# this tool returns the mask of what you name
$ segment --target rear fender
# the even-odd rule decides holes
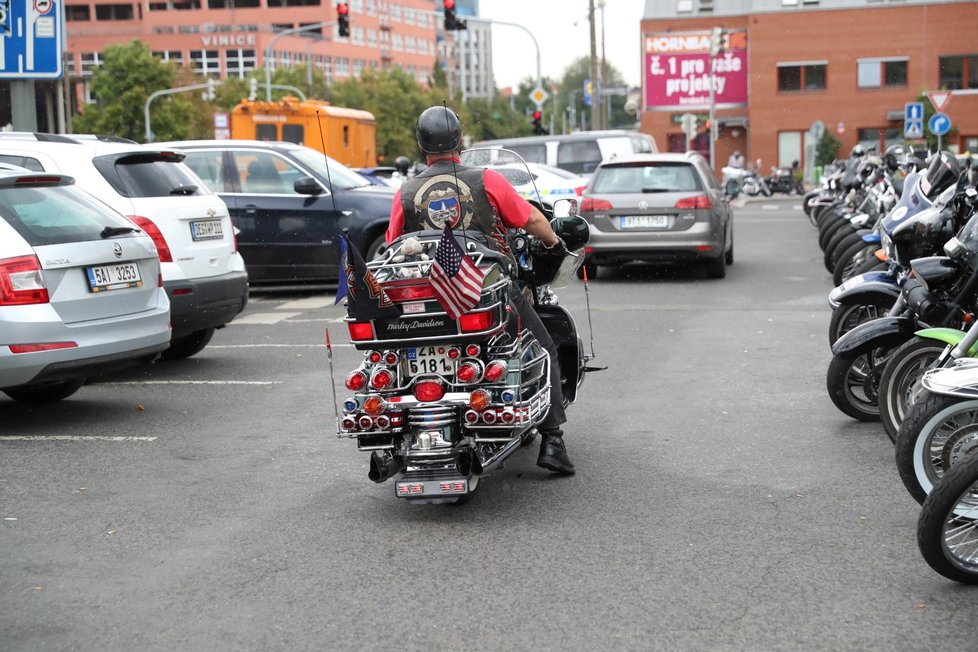
[[[859,294],[883,294],[897,299],[901,292],[896,275],[889,271],[876,271],[862,274],[851,278],[831,291],[829,297],[829,303],[834,310],[844,301],[851,300]]]
[[[835,342],[832,347],[832,353],[836,355],[850,352],[872,341],[878,342],[880,346],[898,343],[911,339],[920,328],[919,322],[913,317],[899,316],[901,317],[882,317],[859,325],[846,333]]]
[[[965,336],[967,332],[956,329],[948,328],[927,328],[916,332],[917,337],[939,341],[951,346],[957,346]],[[975,357],[978,352],[978,344],[974,344],[968,352],[966,357]]]
[[[921,382],[924,388],[932,393],[967,398],[978,398],[978,360],[971,358],[962,358],[953,366],[945,368],[933,369],[926,372],[922,378]]]

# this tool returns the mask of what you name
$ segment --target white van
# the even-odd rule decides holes
[[[497,147],[511,150],[519,154],[528,162],[539,163],[557,167],[579,175],[590,175],[601,162],[620,156],[629,156],[636,153],[658,153],[656,143],[651,136],[637,131],[621,130],[605,130],[580,132],[566,135],[548,135],[491,140],[474,143],[471,147]]]

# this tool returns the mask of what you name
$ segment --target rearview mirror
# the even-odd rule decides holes
[[[579,214],[579,209],[577,199],[562,199],[554,202],[552,212],[554,218],[572,217]]]

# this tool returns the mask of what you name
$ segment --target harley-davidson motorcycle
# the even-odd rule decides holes
[[[572,316],[558,304],[554,289],[568,284],[583,261],[582,251],[589,233],[587,224],[576,213],[576,200],[560,200],[554,204],[552,226],[565,245],[555,256],[523,230],[509,230],[512,258],[491,248],[481,233],[461,230],[451,233],[465,254],[484,275],[478,304],[454,320],[443,308],[429,279],[444,231],[407,232],[366,265],[375,283],[374,292],[382,292],[395,310],[389,317],[361,320],[351,311],[346,320],[351,342],[364,358],[344,379],[349,396],[342,401],[342,416],[338,415],[338,436],[356,440],[359,450],[370,453],[368,479],[378,483],[394,478],[394,495],[415,503],[457,503],[469,500],[483,476],[533,440],[550,406],[550,356],[520,319],[509,299],[512,292],[525,292],[553,338],[558,352],[564,402],[573,403],[586,371],[587,356]],[[514,186],[530,183],[532,176],[520,156],[507,150],[477,149],[462,153],[466,166],[496,168]]]

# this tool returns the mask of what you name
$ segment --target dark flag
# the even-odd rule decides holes
[[[339,243],[340,254],[338,283],[335,303],[339,303],[343,298],[347,299],[348,315],[356,321],[366,321],[378,319],[389,319],[399,317],[402,313],[401,309],[391,301],[369,269],[356,247],[350,242],[346,233],[341,233]]]
[[[429,281],[439,302],[452,319],[457,319],[462,314],[470,310],[480,302],[484,274],[466,255],[457,242],[450,228],[446,225],[429,274]]]

